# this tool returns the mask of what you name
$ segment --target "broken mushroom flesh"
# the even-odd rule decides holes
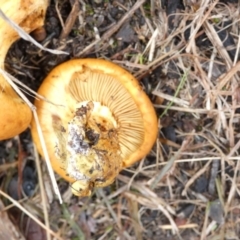
[[[65,179],[72,183],[72,190],[75,195],[82,196],[88,196],[91,194],[93,187],[103,187],[112,183],[121,169],[128,167],[145,156],[151,149],[156,139],[157,133],[157,119],[156,114],[151,102],[134,77],[124,69],[108,61],[97,59],[75,59],[62,64],[53,69],[43,82],[38,93],[48,100],[36,100],[35,105],[52,165],[54,170]],[[38,136],[35,122],[33,120],[32,125],[32,136],[40,154],[43,155],[42,148]]]
[[[31,111],[29,107],[19,96],[12,88],[5,78],[0,74],[0,100],[1,104],[0,113],[0,123],[1,129],[0,136],[0,140],[10,138],[20,133],[26,129],[30,124],[32,117]],[[37,0],[33,1],[23,0],[16,0],[12,1],[0,0],[1,11],[9,18],[14,22],[24,29],[28,33],[40,27],[44,24],[45,13],[48,5],[48,0]],[[18,34],[6,21],[1,18],[0,19],[1,44],[0,51],[0,68],[4,70],[4,63],[6,55],[10,47],[16,40],[20,38]]]

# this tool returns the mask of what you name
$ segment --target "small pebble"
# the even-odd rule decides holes
[[[33,38],[37,41],[39,42],[43,41],[46,37],[47,35],[46,31],[44,27],[40,27],[36,29],[32,32],[32,34]]]

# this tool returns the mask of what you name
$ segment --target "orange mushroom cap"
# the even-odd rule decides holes
[[[38,92],[41,95],[45,97],[48,101],[40,100],[36,100],[35,104],[53,169],[66,180],[72,183],[73,193],[80,196],[85,196],[90,194],[93,187],[101,187],[106,186],[112,183],[120,170],[129,166],[146,156],[151,149],[156,139],[158,127],[156,114],[151,102],[140,86],[137,80],[128,72],[119,66],[108,61],[99,59],[76,59],[64,63],[54,68],[43,82]],[[33,120],[31,129],[34,141],[40,154],[43,155],[42,148],[38,136],[35,122]]]
[[[31,121],[32,117],[32,113],[29,107],[19,96],[12,88],[3,76],[0,73],[0,100],[1,104],[0,111],[0,125],[1,129],[0,134],[0,140],[7,139],[12,137],[20,133],[26,129],[29,125]],[[14,22],[24,29],[28,33],[40,27],[44,24],[45,13],[48,6],[48,0],[38,0],[34,1],[24,0],[16,0],[12,1],[0,0],[0,7],[2,12]],[[10,47],[16,40],[20,38],[19,34],[6,22],[0,17],[0,31],[1,35],[0,58],[0,68],[4,69],[4,61],[7,53]]]

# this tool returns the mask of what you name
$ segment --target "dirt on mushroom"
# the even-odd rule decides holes
[[[36,99],[35,103],[39,120],[43,133],[53,169],[65,179],[73,184],[72,188],[75,194],[79,196],[88,196],[92,193],[93,187],[105,187],[112,183],[122,169],[132,165],[146,156],[152,147],[156,139],[157,133],[157,119],[156,114],[151,102],[134,77],[124,69],[108,61],[99,59],[89,59],[88,58],[68,61],[54,68],[43,82],[37,93],[45,97],[48,101]],[[35,121],[32,121],[31,128],[33,139],[39,151],[43,155],[43,151],[40,142]],[[60,94],[61,98],[57,98]]]

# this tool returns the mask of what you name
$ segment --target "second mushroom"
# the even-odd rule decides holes
[[[53,169],[61,176],[72,184],[72,190],[75,195],[82,196],[89,196],[94,187],[103,187],[112,183],[118,174],[120,170],[131,165],[145,156],[151,149],[155,141],[157,134],[157,118],[151,102],[140,86],[138,82],[132,75],[122,68],[108,61],[97,59],[80,59],[69,61],[58,66],[53,70],[49,74],[37,92],[49,101],[39,100],[35,101],[37,112]],[[35,122],[32,122],[32,133],[33,139],[41,155],[43,155],[42,149],[38,135]]]

